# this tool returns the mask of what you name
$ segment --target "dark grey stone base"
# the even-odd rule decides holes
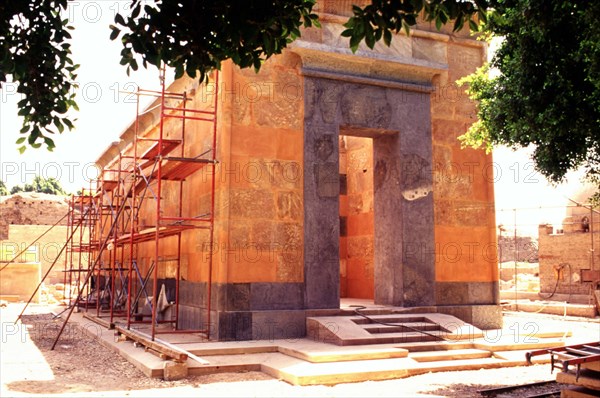
[[[217,321],[218,327],[212,338],[222,341],[257,340],[294,339],[301,338],[306,336],[306,311],[298,310],[287,311],[255,311],[233,312],[219,312]]]
[[[195,330],[208,328],[210,332],[210,339],[223,341],[240,340],[259,340],[292,339],[306,336],[303,285],[299,283],[247,283],[213,284],[210,295],[211,299],[210,320],[208,316],[207,284],[202,282],[197,283],[182,281],[180,285],[179,328]]]
[[[467,323],[471,324],[476,327],[483,330],[496,329],[501,329],[503,325],[502,314],[502,310],[500,305],[458,305],[454,306],[437,306],[437,312],[454,316]]]
[[[436,304],[441,305],[487,305],[499,303],[499,289],[498,282],[436,282],[435,294]]]
[[[435,292],[438,312],[454,316],[481,329],[494,329],[502,327],[502,313],[499,305],[499,287],[497,282],[437,282]]]
[[[341,316],[344,312],[338,308],[320,309],[304,309],[302,285],[298,283],[258,283],[214,284],[211,290],[211,314],[208,320],[206,283],[194,283],[182,281],[180,285],[179,328],[195,330],[209,328],[211,340],[231,341],[252,340],[294,339],[306,337],[306,316]],[[493,329],[502,327],[502,317],[501,308],[497,303],[497,283],[437,283],[435,292],[438,305],[404,307],[407,312],[417,313],[438,312],[454,316],[481,329]]]

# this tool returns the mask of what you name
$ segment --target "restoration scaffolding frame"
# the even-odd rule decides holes
[[[104,317],[108,311],[111,325],[117,316],[125,316],[127,329],[131,329],[133,324],[150,324],[152,341],[158,333],[199,333],[210,337],[211,292],[213,259],[212,250],[207,252],[206,327],[198,329],[181,329],[180,324],[180,297],[182,232],[192,229],[206,229],[208,233],[208,247],[212,248],[214,239],[215,181],[216,164],[218,96],[216,90],[207,109],[195,109],[188,106],[192,100],[186,92],[178,93],[166,91],[165,68],[160,69],[161,91],[139,89],[136,93],[137,107],[133,139],[118,156],[102,170],[96,194],[99,212],[95,229],[100,241],[96,247],[96,265],[92,270],[97,296],[96,317]],[[192,215],[184,213],[184,185],[187,178],[208,166],[210,209],[204,214]],[[167,302],[172,309],[169,319],[159,319],[159,301],[167,296],[159,284],[159,270],[164,268],[163,263],[175,261],[175,268],[173,300]],[[206,123],[211,146],[197,154],[190,154],[190,148],[186,147],[186,139],[191,123]],[[160,113],[157,125],[143,131],[141,127],[142,115],[156,110]],[[176,239],[176,253],[174,258],[164,258],[161,242],[167,238]],[[141,244],[154,246],[152,250],[151,263],[143,268],[138,256]],[[144,96],[154,98],[154,102],[147,110],[141,110],[140,101]],[[150,314],[139,311],[141,296],[145,296],[145,310],[150,309]],[[166,182],[176,182],[177,195],[165,192],[174,188]],[[219,75],[215,71],[212,84],[218,87]],[[171,328],[157,328],[158,324],[172,324]],[[148,224],[149,208],[154,219]],[[105,286],[101,289],[102,279]]]
[[[87,287],[82,284],[82,275],[89,273],[93,257],[96,250],[97,242],[95,238],[95,230],[97,223],[98,214],[90,181],[90,190],[81,190],[81,193],[75,194],[69,198],[67,215],[66,220],[66,230],[65,251],[63,275],[64,297],[69,305],[82,305],[81,299],[74,301],[73,289],[79,296],[80,291],[84,291]],[[89,300],[90,289],[86,296]]]
[[[198,333],[210,338],[211,311],[211,295],[213,260],[217,151],[217,129],[219,73],[215,71],[212,78],[215,89],[210,91],[213,99],[205,109],[190,108],[187,103],[193,101],[186,92],[180,93],[166,91],[164,66],[160,71],[161,91],[139,89],[135,93],[137,100],[133,139],[102,169],[96,182],[96,189],[72,199],[72,225],[81,225],[84,221],[75,218],[75,204],[88,207],[86,225],[89,225],[89,242],[76,245],[71,237],[68,242],[71,252],[85,249],[90,255],[87,267],[78,266],[78,294],[70,307],[52,347],[54,349],[75,307],[85,304],[87,310],[95,300],[96,317],[89,318],[127,332],[127,336],[138,336],[141,343],[153,343],[158,333]],[[194,229],[205,229],[208,233],[206,296],[206,316],[198,329],[184,329],[180,327],[179,306],[180,297],[182,232]],[[172,302],[167,303],[174,308],[169,319],[158,319],[158,306],[163,290],[159,293],[159,272],[164,261],[161,242],[171,237],[176,239],[176,256],[168,261],[175,261],[175,290]],[[206,167],[210,168],[208,186],[209,205],[206,213],[193,216],[184,212],[184,184],[187,178]],[[191,123],[207,124],[209,148],[194,155],[186,146],[186,135]],[[153,245],[150,265],[143,270],[138,259],[141,244]],[[141,128],[141,120],[144,115],[157,110],[159,117],[157,125]],[[148,213],[148,200],[154,200],[153,226],[141,221],[141,212]],[[169,201],[165,196],[172,194],[165,185],[169,181],[179,184],[175,200]],[[139,313],[139,299],[144,295],[151,314]],[[140,101],[141,97],[151,97],[155,99],[148,109],[141,110]],[[150,324],[150,331],[148,335],[131,327],[136,323]],[[167,131],[167,120],[179,121],[181,127]],[[115,325],[116,316],[124,317],[127,325]],[[172,324],[171,329],[157,328],[157,324]],[[108,311],[109,323],[101,319]],[[86,288],[89,293],[84,301],[82,294]],[[152,279],[152,289],[148,293],[148,283]],[[86,271],[85,280],[80,277]],[[175,214],[164,214],[170,210]],[[171,137],[177,131],[178,137]]]

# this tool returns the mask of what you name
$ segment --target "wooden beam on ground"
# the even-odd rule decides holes
[[[161,343],[154,341],[138,332],[134,330],[129,330],[121,326],[115,325],[115,329],[120,333],[124,335],[128,338],[137,342],[155,351],[163,354],[179,362],[183,362],[187,361],[188,355],[185,353],[167,346]]]
[[[84,318],[92,321],[110,330],[114,329],[115,328],[115,324],[105,320],[92,315],[87,315],[89,314],[85,313],[83,315]]]
[[[199,357],[192,353],[188,352],[173,345],[155,338],[155,341],[152,341],[150,336],[145,334],[145,333],[127,329],[99,318],[86,313],[82,315],[87,319],[95,322],[108,329],[115,329],[127,338],[147,348],[149,348],[151,352],[164,359],[165,357],[172,358],[179,362],[185,362],[189,358],[202,365],[207,365],[211,363]]]

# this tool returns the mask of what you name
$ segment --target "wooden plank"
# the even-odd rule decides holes
[[[580,374],[579,377],[574,373],[558,372],[555,380],[559,383],[575,385],[584,387],[589,388],[595,390],[600,390],[600,379],[595,375],[591,376],[587,374]]]
[[[584,345],[583,347],[587,350],[593,353],[597,353],[600,354],[600,346]]]
[[[115,326],[114,323],[110,323],[110,322],[100,318],[87,314],[89,313],[84,313],[83,316],[84,318],[92,321],[104,327],[109,330],[114,329]]]
[[[556,355],[563,353],[563,355],[567,356],[566,351],[567,353],[567,347],[572,349],[576,349],[583,348],[587,346],[598,346],[599,342],[592,342],[592,343],[569,345],[570,346],[561,346],[563,347],[558,346],[549,348],[532,351],[526,353],[526,357],[527,363],[531,364],[530,359],[535,356],[548,354],[550,353]]]
[[[600,354],[593,354],[595,355],[591,355],[580,357],[578,357],[571,359],[564,360],[564,363],[568,365],[574,365],[579,364],[596,362],[600,362]]]
[[[163,139],[162,142],[162,148],[159,152],[159,142],[157,141],[146,151],[141,155],[141,159],[153,159],[160,155],[164,156],[169,153],[178,146],[181,142],[181,140],[177,140]]]
[[[595,353],[587,351],[588,350],[577,349],[569,347],[566,347],[567,352],[581,356],[588,356],[594,354],[596,354]]]
[[[597,398],[600,394],[596,391],[591,390],[581,387],[568,387],[562,389],[560,397],[563,398]]]
[[[155,351],[165,355],[179,362],[184,362],[188,359],[188,355],[180,351],[167,346],[158,342],[152,340],[133,330],[129,330],[120,326],[116,325],[115,328],[118,332],[135,341]]]
[[[99,190],[103,190],[109,192],[113,190],[117,187],[118,183],[117,181],[111,180],[104,180]]]
[[[173,157],[168,157],[162,167],[161,178],[167,180],[183,181],[190,175],[206,166],[208,164],[213,162],[206,159],[179,158]],[[154,174],[157,174],[156,170]],[[152,176],[156,178],[156,175]]]
[[[163,226],[159,227],[158,233],[161,238],[175,235],[185,230],[190,229],[199,228],[193,225],[189,225],[177,225]],[[156,233],[156,227],[151,227],[138,232],[133,234],[133,238],[134,242],[138,243],[147,241],[154,240]],[[129,243],[132,234],[128,233],[122,235],[117,238],[116,243],[117,245],[125,244]],[[109,243],[115,244],[115,239],[109,239],[108,242]]]

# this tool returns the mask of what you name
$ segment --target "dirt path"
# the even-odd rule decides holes
[[[113,351],[107,349],[87,334],[69,324],[55,350],[50,350],[58,329],[63,323],[54,319],[47,309],[40,308],[32,314],[23,317],[24,330],[18,331],[11,326],[18,313],[10,307],[0,310],[2,322],[2,365],[1,369],[2,389],[0,396],[62,395],[95,396],[325,396],[414,396],[425,394],[453,397],[480,397],[477,391],[481,389],[553,379],[548,365],[526,367],[471,371],[434,373],[396,380],[337,385],[332,387],[322,386],[303,387],[293,386],[259,372],[227,373],[190,377],[184,380],[167,382],[159,379],[147,378],[136,368]]]

